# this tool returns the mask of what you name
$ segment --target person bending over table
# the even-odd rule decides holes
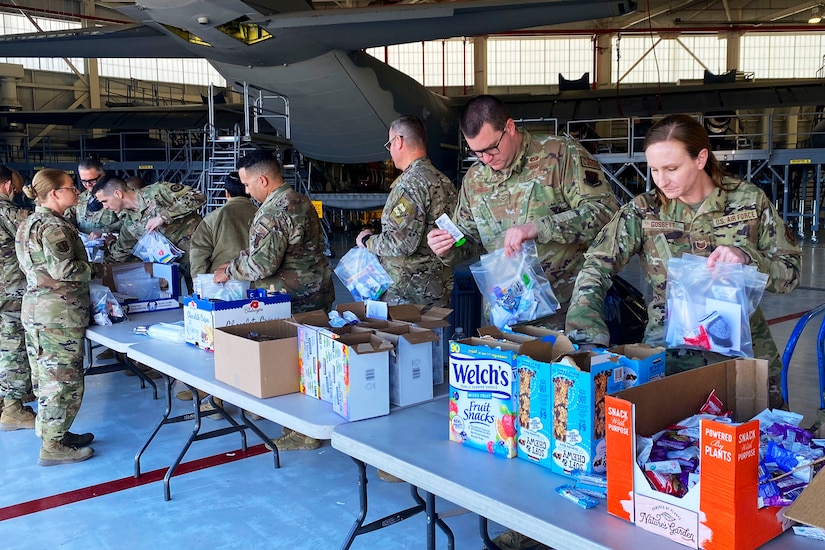
[[[567,335],[575,342],[606,346],[609,336],[602,314],[602,305],[613,274],[619,272],[636,254],[654,294],[647,307],[649,318],[644,340],[651,345],[664,345],[667,260],[687,253],[707,257],[709,268],[718,262],[752,264],[768,276],[767,291],[789,294],[799,282],[801,252],[793,236],[768,197],[755,185],[724,174],[722,166],[713,154],[709,137],[701,124],[688,115],[667,116],[652,127],[644,139],[644,151],[656,188],[625,204],[601,232],[585,255],[585,261],[577,280],[566,322]],[[780,386],[781,360],[763,313],[758,307],[750,320],[754,356],[769,361],[769,401],[772,408],[784,406]],[[670,349],[666,355],[666,373],[671,374],[727,359],[712,352]]]
[[[460,127],[467,143],[478,159],[464,177],[452,221],[466,237],[467,243],[459,247],[454,246],[455,240],[447,231],[439,229],[428,232],[428,246],[450,267],[471,258],[482,250],[489,252],[502,248],[509,254],[518,251],[525,240],[536,239],[539,261],[560,305],[559,312],[540,323],[548,328],[561,329],[576,275],[583,262],[583,254],[600,230],[618,208],[615,197],[598,162],[575,140],[560,136],[533,136],[527,130],[516,127],[507,107],[496,96],[482,95],[469,100],[460,117]]]
[[[335,297],[330,266],[324,253],[325,247],[323,234],[317,213],[308,197],[294,190],[282,177],[280,163],[269,151],[258,150],[246,154],[237,164],[239,177],[248,194],[261,204],[253,220],[249,233],[248,248],[240,252],[238,257],[219,267],[212,276],[215,283],[223,283],[230,279],[250,281],[252,286],[290,294],[292,312],[303,312],[319,309],[330,312]],[[319,448],[323,442],[285,427],[283,435],[273,441],[279,450],[309,450]]]
[[[249,230],[257,209],[247,193],[236,172],[228,174],[224,182],[224,190],[227,203],[208,214],[200,223],[194,233],[190,246],[190,264],[193,278],[203,274],[211,274],[230,260],[237,258],[241,250],[245,249],[249,240]],[[175,394],[177,398],[183,400],[193,400],[193,395],[188,389]],[[210,412],[215,410],[205,402],[201,407],[201,412]],[[198,395],[201,400],[208,394],[198,389]],[[213,414],[208,417],[216,420],[223,417],[219,414]],[[215,398],[216,403],[221,407],[221,399]]]

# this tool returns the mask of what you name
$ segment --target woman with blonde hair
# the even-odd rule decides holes
[[[68,431],[80,407],[84,391],[83,361],[84,357],[83,339],[89,319],[89,284],[93,271],[76,227],[63,218],[64,211],[77,204],[78,191],[69,175],[58,169],[43,169],[35,175],[31,184],[24,188],[24,193],[36,202],[36,209],[18,229],[15,246],[20,266],[26,276],[26,288],[22,303],[21,320],[24,327],[33,386],[39,401],[35,429],[42,442],[38,464],[45,466],[74,463],[90,458],[95,452],[88,446],[95,437],[91,434],[74,435]]]

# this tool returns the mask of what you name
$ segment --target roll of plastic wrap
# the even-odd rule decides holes
[[[157,323],[149,326],[147,331],[147,335],[152,338],[160,340],[178,343],[185,343],[184,325],[165,323]]]

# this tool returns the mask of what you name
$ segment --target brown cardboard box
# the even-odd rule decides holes
[[[821,470],[808,486],[790,507],[785,512],[786,517],[801,523],[825,529],[825,474],[825,470]]]
[[[606,429],[608,468],[608,512],[687,546],[709,550],[751,550],[782,533],[790,524],[780,507],[757,508],[759,448],[759,421],[750,419],[767,407],[767,361],[754,359],[736,359],[709,365],[630,388],[606,397]],[[701,420],[700,459],[700,481],[681,498],[658,492],[651,488],[636,461],[636,435],[650,436],[662,429],[696,413],[713,389],[725,406],[733,411],[736,425]],[[809,486],[800,497],[804,509]],[[812,510],[820,509],[821,497]]]
[[[215,349],[214,353],[215,375],[216,379],[260,398],[267,398],[299,391],[299,377],[297,327],[284,320],[271,320],[262,322],[223,327],[216,329],[214,336]],[[248,338],[249,332],[255,332],[262,336],[272,336],[274,340],[259,341]]]

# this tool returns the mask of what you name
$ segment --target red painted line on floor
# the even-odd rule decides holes
[[[138,479],[132,476],[110,481],[95,485],[0,508],[0,521],[6,520],[109,494],[159,481],[164,477],[168,468],[162,468],[142,474]],[[173,477],[215,466],[221,465],[256,456],[269,452],[262,443],[248,448],[245,452],[240,449],[187,462],[181,463],[177,469]]]
[[[772,325],[781,323],[801,318],[811,310],[807,310],[805,311],[799,312],[767,320],[768,325]]]

